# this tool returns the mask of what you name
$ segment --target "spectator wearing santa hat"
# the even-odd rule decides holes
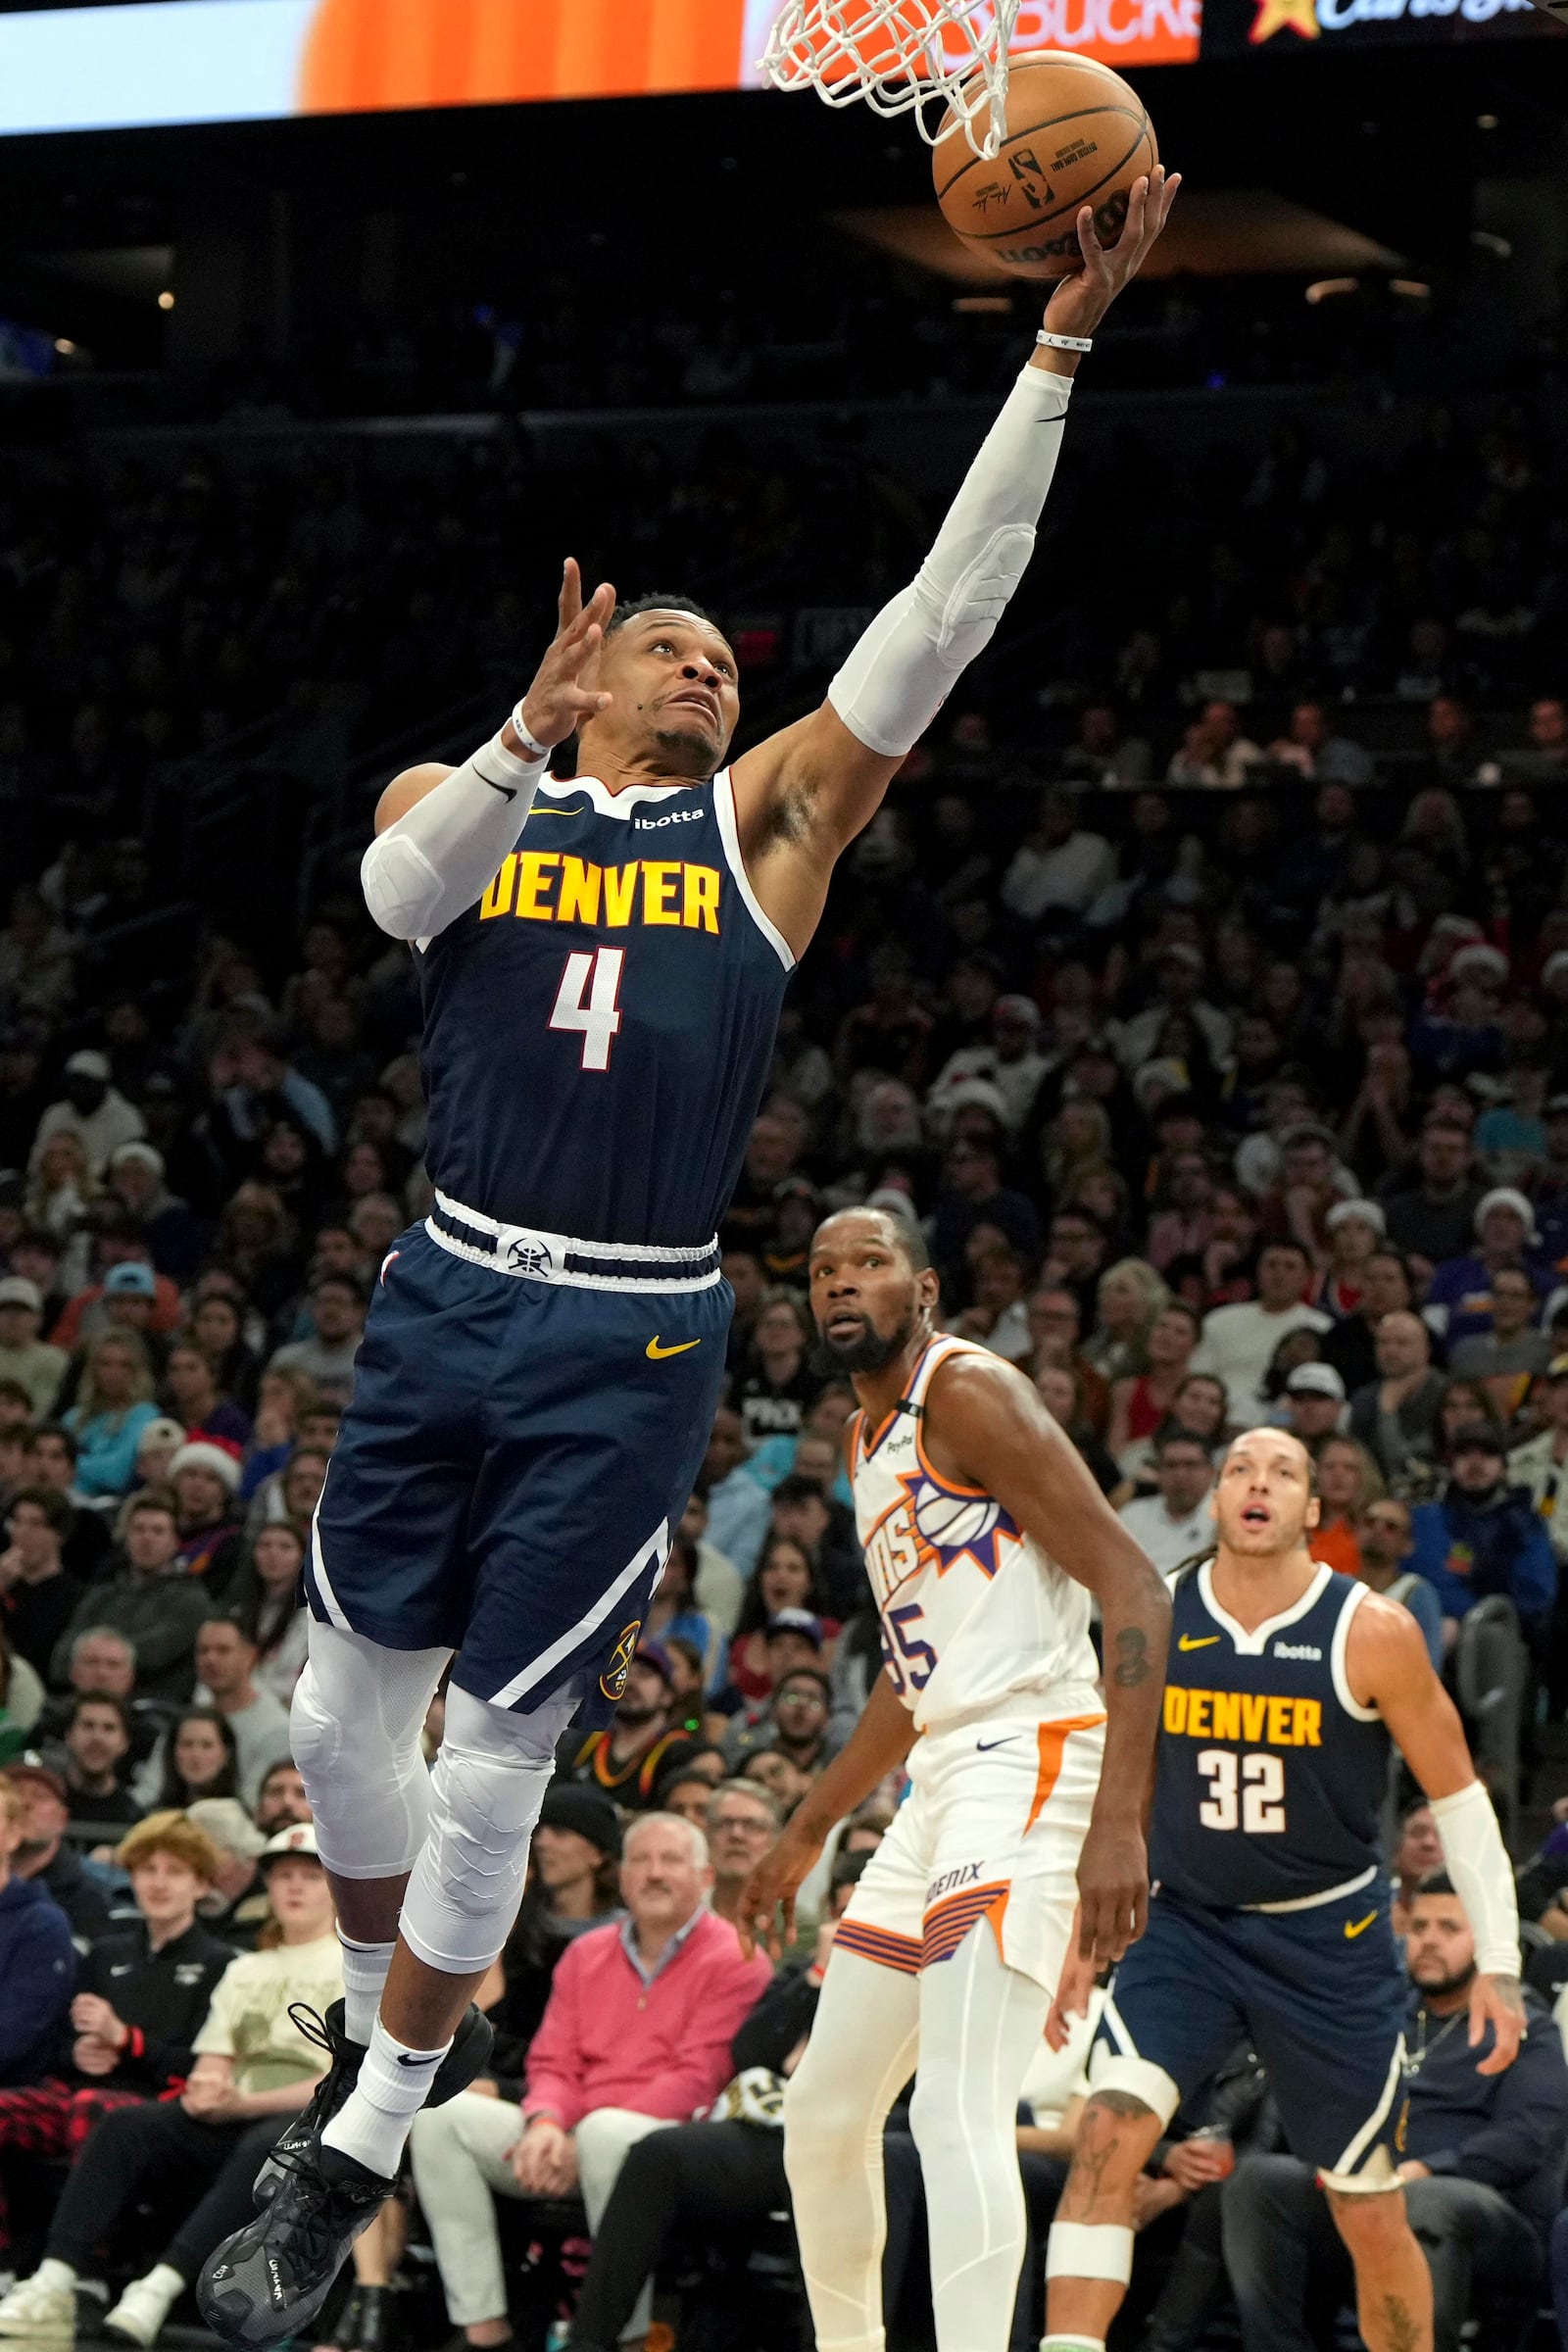
[[[189,1441],[172,1455],[168,1475],[176,1505],[180,1563],[188,1574],[202,1577],[210,1592],[222,1592],[239,1566],[240,1531],[235,1506],[241,1472],[239,1449],[230,1441],[209,1436]]]
[[[1512,1187],[1496,1187],[1483,1195],[1474,1212],[1475,1249],[1463,1255],[1448,1258],[1435,1268],[1424,1310],[1426,1320],[1446,1342],[1450,1357],[1460,1342],[1492,1331],[1494,1322],[1493,1280],[1501,1269],[1523,1268],[1538,1295],[1546,1287],[1533,1262],[1540,1244],[1532,1204],[1524,1194]]]

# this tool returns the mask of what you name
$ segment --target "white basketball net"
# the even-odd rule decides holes
[[[939,111],[927,122],[927,103],[940,100],[956,114],[972,148],[983,157],[995,156],[1004,134],[1009,43],[1021,0],[786,0],[776,18],[759,69],[775,87],[785,90],[811,87],[828,104],[839,108],[862,100],[877,114],[888,118],[912,110],[921,137],[934,146],[947,116]]]

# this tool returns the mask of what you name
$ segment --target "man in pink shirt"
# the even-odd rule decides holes
[[[629,2146],[648,2133],[705,2111],[731,2076],[729,2046],[737,2027],[772,1980],[765,1956],[743,1960],[733,1928],[708,1907],[712,1879],[705,1837],[693,1824],[672,1815],[652,1814],[634,1821],[625,1836],[619,1880],[628,1918],[581,1934],[559,1961],[544,2016],[529,2051],[521,2109],[497,2099],[494,2083],[481,2082],[440,2108],[420,2111],[410,2142],[416,2185],[429,2227],[451,2319],[475,2348],[501,2347],[512,2339],[491,2190],[510,2196],[581,2196],[594,2232]],[[627,2333],[642,2336],[648,2328],[646,2292]]]

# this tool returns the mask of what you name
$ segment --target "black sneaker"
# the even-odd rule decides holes
[[[300,2034],[330,2054],[331,2062],[305,2109],[288,2123],[255,2177],[253,2195],[258,2211],[264,2211],[277,2191],[286,2166],[301,2152],[310,2149],[330,2121],[340,2112],[357,2082],[367,2046],[347,2037],[344,2001],[332,2002],[323,2018],[304,2002],[292,2004],[288,2014]],[[493,2048],[494,2033],[488,2019],[471,2004],[459,2025],[450,2049],[436,2071],[425,2106],[439,2106],[465,2089],[484,2068]]]
[[[207,2327],[226,2343],[249,2348],[268,2347],[304,2332],[323,2305],[351,2248],[394,2191],[396,2182],[376,2175],[348,2155],[316,2143],[291,2151],[270,2203],[255,2221],[223,2241],[204,2265],[195,2288],[198,2306]]]

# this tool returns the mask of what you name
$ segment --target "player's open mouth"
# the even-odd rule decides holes
[[[716,724],[719,717],[718,706],[710,696],[695,692],[683,692],[669,698],[668,708],[689,707],[699,709]]]
[[[1266,1506],[1259,1504],[1250,1504],[1244,1507],[1241,1516],[1243,1525],[1258,1528],[1266,1528],[1270,1524],[1271,1514]]]
[[[852,1313],[841,1313],[829,1317],[824,1329],[828,1339],[841,1344],[858,1338],[869,1329],[866,1317]]]

